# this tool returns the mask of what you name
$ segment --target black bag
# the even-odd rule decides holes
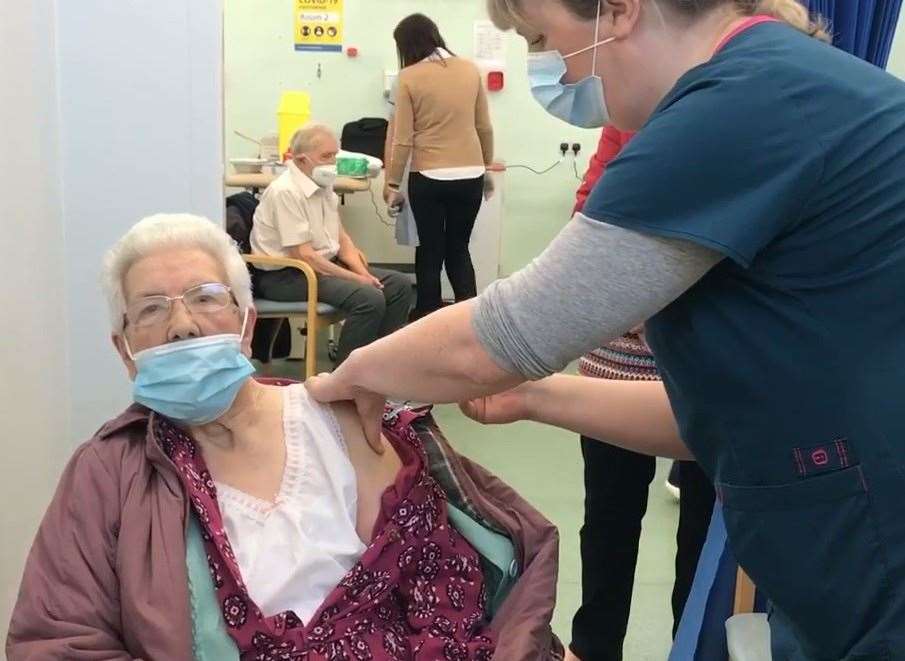
[[[254,195],[248,192],[243,192],[229,196],[226,200],[226,231],[236,242],[241,253],[246,254],[251,253],[250,236],[253,222],[254,214],[259,202]]]
[[[347,124],[343,127],[341,138],[341,146],[343,150],[362,153],[384,160],[384,150],[388,127],[388,120],[381,118],[363,118]]]
[[[266,363],[273,358],[285,358],[290,354],[291,346],[290,326],[282,319],[260,319],[256,321],[252,345],[252,357]],[[251,253],[250,234],[252,229],[254,214],[259,202],[255,196],[247,191],[229,196],[226,200],[226,231],[236,242],[241,253],[246,254]],[[254,289],[256,276],[255,270],[248,264]]]

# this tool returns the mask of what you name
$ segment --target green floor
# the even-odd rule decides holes
[[[435,415],[445,433],[459,451],[484,465],[512,486],[559,527],[561,537],[558,600],[554,620],[554,630],[564,642],[569,641],[572,615],[580,602],[580,568],[578,534],[581,525],[583,502],[582,461],[577,437],[573,434],[533,423],[521,423],[500,427],[483,427],[468,420],[453,406],[437,407]],[[644,523],[629,630],[624,648],[625,661],[662,661],[668,655],[672,620],[669,599],[674,574],[675,536],[678,507],[661,486],[670,465],[665,461],[658,464],[658,475],[652,488],[648,512]]]
[[[435,408],[435,415],[445,434],[460,452],[479,462],[513,487],[558,526],[561,538],[558,600],[554,620],[554,630],[565,643],[570,639],[571,617],[580,601],[580,568],[578,534],[581,524],[583,503],[582,462],[577,435],[532,423],[522,423],[501,427],[483,427],[465,418],[454,405]],[[669,467],[669,462],[660,460],[644,523],[629,630],[624,648],[625,661],[663,661],[669,652],[672,620],[669,599],[674,575],[675,535],[678,507],[662,486]],[[274,374],[298,378],[302,363],[278,361],[270,372]],[[319,361],[319,370],[330,364],[325,357]]]

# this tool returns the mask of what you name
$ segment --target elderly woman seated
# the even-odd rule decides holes
[[[9,659],[308,659],[491,659],[538,659],[557,652],[549,627],[555,579],[555,531],[511,491],[445,446],[446,470],[456,473],[452,482],[470,487],[469,505],[507,532],[528,587],[516,584],[491,622],[486,562],[452,519],[462,513],[449,505],[409,412],[388,419],[382,448],[368,446],[354,409],[314,403],[302,385],[277,386],[255,380],[248,356],[255,316],[247,268],[228,236],[209,220],[182,215],[152,217],[139,222],[107,253],[103,281],[112,311],[113,341],[133,382],[134,405],[104,426],[70,461],[32,547],[6,645]]]

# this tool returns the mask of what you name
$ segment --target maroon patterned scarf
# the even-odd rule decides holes
[[[478,554],[447,521],[446,496],[427,471],[423,448],[410,424],[417,414],[405,412],[384,424],[384,431],[404,463],[396,482],[384,492],[373,540],[359,561],[328,596],[309,623],[304,623],[291,611],[265,616],[249,595],[225,530],[218,504],[215,484],[194,441],[183,431],[161,416],[154,415],[154,432],[165,453],[174,462],[201,528],[210,570],[229,635],[236,642],[242,661],[398,661],[407,660],[490,661],[495,647],[486,628],[484,613],[486,594]]]

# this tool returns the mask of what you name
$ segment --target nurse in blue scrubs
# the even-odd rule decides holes
[[[529,42],[529,76],[535,96],[551,113],[578,126],[599,126],[606,121],[639,134],[610,166],[583,209],[531,265],[485,290],[476,300],[447,308],[354,353],[335,373],[311,380],[309,388],[320,400],[353,399],[368,422],[367,431],[379,452],[377,418],[384,397],[439,402],[464,401],[466,413],[487,424],[532,418],[653,455],[695,457],[715,482],[735,555],[772,604],[774,659],[905,659],[905,215],[905,82],[822,42],[820,29],[795,0],[488,0],[497,24],[514,28]],[[558,374],[570,361],[643,320],[665,384],[611,382]]]

